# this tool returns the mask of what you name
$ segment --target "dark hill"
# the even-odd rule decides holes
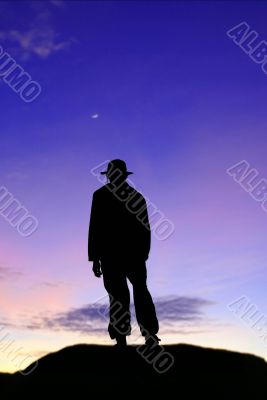
[[[18,372],[14,374],[0,374],[0,382],[1,394],[27,396],[36,394],[53,396],[54,394],[67,395],[74,394],[77,399],[102,395],[123,398],[141,396],[147,393],[149,398],[166,395],[172,396],[171,398],[184,400],[192,398],[231,399],[267,399],[267,365],[263,359],[252,355],[220,350],[210,349],[186,345],[163,346],[173,356],[175,361],[172,367],[166,372],[160,374],[154,370],[153,363],[149,363],[136,351],[136,347],[130,346],[124,350],[109,346],[80,345],[64,348],[57,352],[49,354],[39,360],[38,366],[31,374],[24,376]]]

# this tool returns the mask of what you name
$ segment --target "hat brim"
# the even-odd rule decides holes
[[[102,175],[107,175],[108,173],[108,171],[104,171],[99,173]],[[125,171],[125,175],[129,175],[133,174],[133,172]]]

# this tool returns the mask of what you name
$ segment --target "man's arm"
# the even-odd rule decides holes
[[[139,221],[140,225],[141,224],[140,228],[141,232],[140,233],[140,237],[141,241],[140,241],[142,248],[142,252],[146,260],[148,259],[151,245],[151,232],[148,214],[146,202],[144,198],[143,197],[142,206],[145,206],[139,217],[140,217],[141,222]]]
[[[93,196],[91,210],[89,229],[88,240],[88,260],[93,262],[93,271],[96,277],[100,277],[102,273],[99,259],[100,257],[100,218],[98,202],[97,202],[95,194]]]
[[[151,232],[149,220],[147,208],[146,201],[144,200],[146,206],[145,209],[145,222],[146,220],[145,226],[146,230],[145,237],[145,255],[148,257],[145,259],[148,259],[151,246]]]

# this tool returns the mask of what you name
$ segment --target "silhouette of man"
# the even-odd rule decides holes
[[[146,264],[150,249],[151,235],[146,203],[143,196],[127,183],[126,178],[132,173],[128,172],[124,161],[116,159],[108,163],[108,170],[100,173],[107,176],[109,183],[94,192],[93,196],[89,228],[88,255],[89,261],[93,261],[93,271],[96,277],[103,275],[104,286],[109,295],[110,305],[110,320],[108,329],[111,339],[116,339],[118,346],[126,346],[126,336],[131,334],[130,296],[127,279],[131,282],[133,289],[134,301],[137,320],[142,334],[145,338],[147,346],[158,343],[160,339],[156,336],[159,328],[155,309],[152,298],[148,290],[146,282],[147,277]],[[138,219],[136,211],[138,209]]]

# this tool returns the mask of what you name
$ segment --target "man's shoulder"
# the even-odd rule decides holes
[[[114,187],[109,183],[105,185],[96,190],[93,194],[93,197],[96,198],[102,198],[108,196],[112,193],[114,192]],[[144,196],[133,187],[128,184],[127,187],[130,189],[128,189],[131,194],[131,197],[135,197],[143,200],[144,202],[145,200]],[[116,190],[115,191],[116,193]]]
[[[108,193],[109,191],[107,186],[109,185],[105,185],[96,190],[93,194],[94,197],[99,197],[105,195],[106,195],[107,191]]]

